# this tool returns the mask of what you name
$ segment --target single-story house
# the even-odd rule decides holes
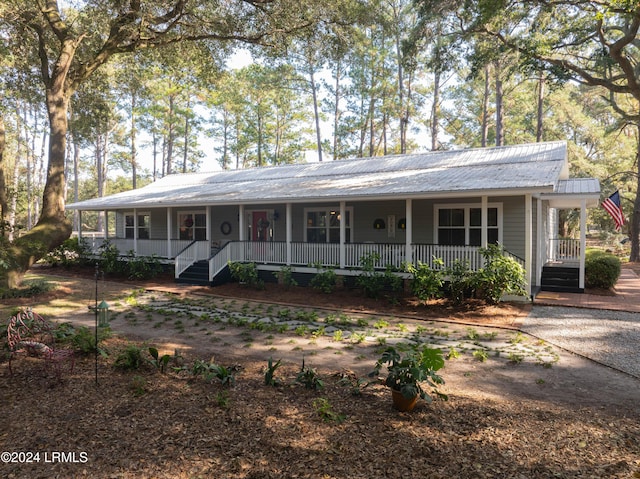
[[[106,212],[107,228],[113,233],[99,238],[80,232],[96,251],[105,236],[122,254],[153,255],[175,264],[175,277],[184,279],[200,267],[201,282],[212,284],[230,261],[255,262],[261,270],[277,271],[286,264],[297,272],[315,272],[319,265],[335,268],[337,274],[355,275],[362,256],[376,251],[380,256],[377,267],[413,262],[431,263],[435,256],[450,264],[457,258],[468,260],[473,270],[483,266],[478,249],[497,242],[526,268],[529,293],[562,285],[576,291],[584,290],[584,258],[587,208],[599,205],[600,189],[598,180],[590,178],[570,178],[566,143],[560,141],[500,147],[446,151],[202,173],[172,174],[140,189],[69,204],[69,210]],[[580,239],[557,238],[558,209],[580,209]]]

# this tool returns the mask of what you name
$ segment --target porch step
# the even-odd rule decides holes
[[[579,286],[579,269],[574,267],[558,266],[544,266],[542,271],[541,284],[541,291],[568,292],[584,292]]]
[[[181,284],[202,285],[209,285],[209,263],[206,261],[198,261],[185,270],[176,280],[176,282]]]

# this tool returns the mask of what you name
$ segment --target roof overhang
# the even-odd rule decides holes
[[[598,207],[600,200],[600,188],[598,179],[588,178],[576,178],[572,179],[560,180],[553,193],[541,193],[540,198],[547,201],[552,208],[565,209],[580,208],[584,200],[586,208]]]

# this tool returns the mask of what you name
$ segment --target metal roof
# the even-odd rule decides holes
[[[67,209],[90,210],[154,207],[290,202],[361,199],[442,197],[447,195],[494,194],[512,194],[524,191],[533,193],[556,192],[557,185],[568,176],[566,142],[549,142],[500,147],[432,152],[418,154],[389,156],[225,171],[169,175],[145,187],[105,197],[88,200],[68,205]]]

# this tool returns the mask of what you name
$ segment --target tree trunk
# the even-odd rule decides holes
[[[538,82],[537,115],[536,142],[543,142],[543,113],[544,93],[545,79],[542,72],[540,72]]]
[[[320,124],[320,120],[318,104],[317,93],[317,88],[312,66],[310,69],[310,80],[312,95],[314,112],[316,135],[317,148],[318,156],[318,161],[321,162],[323,161],[322,142]]]
[[[6,143],[6,135],[5,130],[4,117],[0,113],[0,236],[5,237],[7,232],[6,231],[8,223],[8,203],[5,174],[4,173],[5,169],[4,154]]]
[[[640,180],[640,125],[637,125],[638,133],[637,132],[636,165],[636,196],[635,196],[633,212],[631,216],[629,227],[629,236],[631,240],[631,248],[629,261],[634,262],[640,262]]]
[[[495,95],[496,101],[496,146],[504,146],[503,116],[504,113],[503,108],[503,84],[501,78],[501,71],[498,64],[496,66],[496,83],[495,81],[496,89]]]
[[[431,150],[434,151],[438,150],[438,141],[439,119],[440,90],[440,73],[437,68],[434,74],[434,86],[433,101],[431,115]]]
[[[481,147],[487,147],[488,137],[488,122],[489,124],[488,118],[489,116],[488,111],[489,95],[490,70],[489,65],[485,65],[484,74],[485,72],[484,91],[482,102],[482,109],[481,142]]]

